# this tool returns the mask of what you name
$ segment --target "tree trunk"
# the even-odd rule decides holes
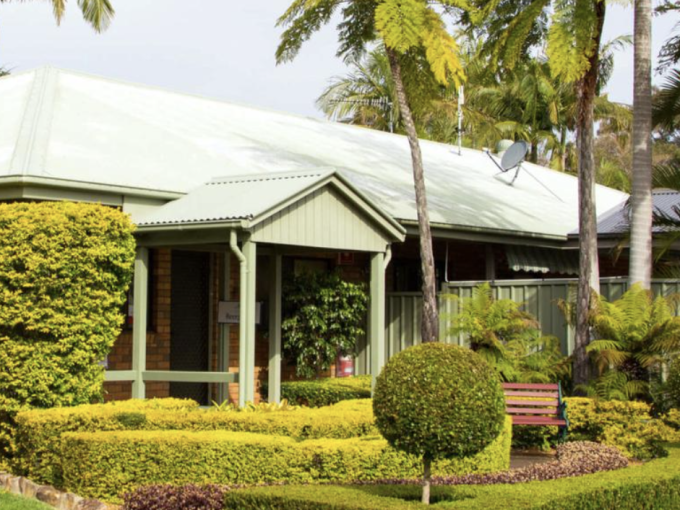
[[[599,292],[599,268],[598,263],[596,210],[594,197],[595,185],[595,169],[593,153],[594,123],[594,102],[597,89],[600,41],[606,10],[606,2],[602,0],[593,0],[597,21],[593,38],[595,43],[593,54],[589,59],[590,67],[578,85],[578,108],[577,129],[579,196],[579,275],[577,299],[577,315],[573,378],[575,384],[586,384],[588,380],[589,366],[586,349],[590,339],[589,314],[591,307],[591,292]]]
[[[431,480],[431,461],[428,457],[424,457],[423,460],[424,471],[423,473],[422,496],[421,500],[422,504],[428,505],[430,504]]]
[[[630,284],[640,283],[645,289],[651,289],[652,255],[652,150],[651,143],[652,121],[652,100],[651,77],[652,69],[651,50],[652,0],[635,0],[634,45],[634,107],[633,130],[633,160],[631,208],[631,227],[629,280]]]
[[[395,85],[402,120],[405,128],[411,151],[420,242],[420,250],[422,273],[423,304],[421,334],[423,342],[439,340],[439,320],[432,240],[427,202],[422,155],[415,126],[403,83],[399,58],[394,50],[387,48],[387,53]]]

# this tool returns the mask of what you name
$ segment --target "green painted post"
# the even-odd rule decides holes
[[[132,369],[135,375],[132,386],[132,398],[139,399],[145,399],[145,384],[143,380],[143,373],[146,369],[146,346],[147,324],[148,282],[149,249],[144,247],[137,247],[134,269],[133,312]]]
[[[279,252],[274,251],[270,257],[269,294],[269,368],[268,372],[269,402],[274,402],[279,403],[281,399],[281,376],[282,346],[281,333],[282,311],[282,257]]]
[[[220,336],[219,361],[218,370],[224,372],[229,372],[229,362],[230,348],[231,328],[229,324],[220,324]],[[222,271],[220,277],[220,301],[230,301],[231,267],[231,253],[224,253],[223,258]],[[229,395],[228,383],[219,384],[218,392],[220,403],[228,399]]]
[[[372,388],[374,387],[376,378],[379,374],[385,362],[385,278],[384,255],[381,251],[380,253],[371,254],[371,271],[369,321],[369,333],[370,355],[372,382]]]
[[[243,252],[247,262],[246,287],[246,304],[245,333],[245,364],[243,374],[243,378],[238,381],[243,385],[243,392],[246,402],[254,402],[255,398],[255,337],[256,315],[256,271],[257,246],[255,242],[249,239],[243,245]]]

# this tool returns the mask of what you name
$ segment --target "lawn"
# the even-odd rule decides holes
[[[442,487],[434,487],[432,500],[436,507],[459,510],[467,509],[472,510],[500,508],[505,509],[600,510],[606,508],[621,510],[653,509],[664,510],[680,507],[680,445],[674,445],[668,458],[658,459],[642,465],[619,470],[551,481],[512,485]],[[241,510],[262,508],[275,509],[295,508],[313,510],[402,510],[423,508],[418,502],[420,490],[418,486],[299,486],[254,488],[227,493],[227,508]]]
[[[51,507],[37,501],[28,499],[21,497],[12,495],[5,492],[0,492],[0,508],[4,510],[49,510]]]

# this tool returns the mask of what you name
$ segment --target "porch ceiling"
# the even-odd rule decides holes
[[[263,243],[354,251],[382,252],[389,243],[404,241],[405,229],[356,189],[337,172],[326,170],[217,178],[156,210],[139,218],[133,218],[138,225],[139,233],[144,235],[160,230],[166,231],[170,228],[198,230],[222,226],[241,229],[250,233],[253,241]]]

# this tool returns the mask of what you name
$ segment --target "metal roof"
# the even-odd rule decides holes
[[[331,186],[361,212],[365,218],[380,226],[394,240],[403,241],[405,229],[392,218],[380,209],[338,173],[333,171],[317,171],[315,172],[295,172],[219,177],[193,190],[179,199],[170,202],[138,219],[137,224],[140,229],[163,225],[181,225],[221,223],[242,220],[242,226],[252,228],[281,210],[298,202],[324,186]]]
[[[409,146],[405,137],[363,128],[196,97],[47,67],[0,78],[0,177],[21,176],[147,190],[186,193],[218,176],[270,174],[274,172],[338,170],[380,208],[397,220],[417,221]],[[497,177],[497,169],[483,152],[464,149],[461,156],[449,145],[422,141],[430,219],[435,224],[515,233],[520,232],[547,238],[563,238],[578,225],[577,178],[528,163],[514,185],[509,186]],[[628,197],[621,192],[598,186],[596,193],[598,210],[608,210]]]
[[[270,174],[261,176],[238,176],[218,178],[212,180],[208,183],[193,190],[181,198],[171,202],[139,219],[136,224],[141,227],[152,225],[173,224],[205,223],[229,220],[251,220],[314,185],[329,176],[330,172]]]
[[[630,230],[630,208],[627,200],[599,216],[598,220],[597,229],[598,235],[603,236],[619,236],[626,233]],[[655,213],[659,213],[673,218],[680,217],[678,210],[680,207],[680,192],[670,190],[661,189],[653,191],[652,195],[653,201],[653,206]],[[661,233],[665,231],[665,227],[654,226],[652,229],[653,233]],[[578,229],[570,231],[570,237],[578,237]]]

